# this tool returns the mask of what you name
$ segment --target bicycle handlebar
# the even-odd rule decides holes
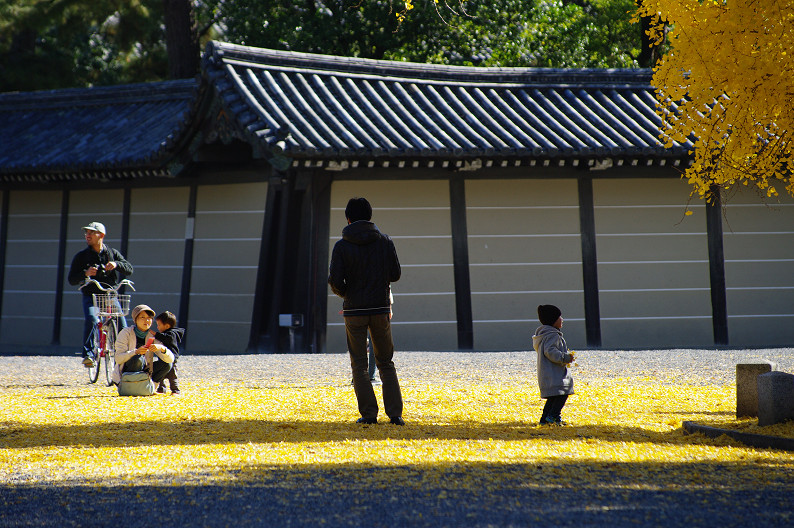
[[[117,292],[123,286],[129,286],[135,292],[134,284],[133,282],[128,280],[129,279],[124,279],[115,286],[106,286],[94,279],[93,278],[89,279],[88,278],[77,288],[80,290],[89,285],[94,284],[97,288],[103,292],[111,292],[109,291]]]

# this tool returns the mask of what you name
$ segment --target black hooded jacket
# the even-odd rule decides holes
[[[362,220],[351,223],[343,229],[342,238],[334,246],[331,259],[328,282],[333,292],[344,299],[343,306],[343,314],[347,316],[358,315],[370,315],[390,313],[390,283],[398,281],[401,275],[401,270],[395,247],[390,237],[380,232],[374,223]]]
[[[155,338],[165,345],[174,354],[175,358],[179,358],[179,345],[184,335],[185,330],[182,328],[175,327],[166,330],[165,332],[159,332],[155,333]]]

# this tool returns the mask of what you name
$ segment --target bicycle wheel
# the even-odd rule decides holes
[[[96,328],[93,329],[91,338],[92,342],[92,349],[94,357],[94,366],[87,369],[90,383],[96,383],[99,375],[101,359],[100,340],[100,335]]]
[[[115,362],[114,358],[115,348],[115,343],[117,335],[116,320],[111,320],[103,329],[106,333],[104,354],[105,358],[105,370],[107,385],[109,386],[113,385],[112,375],[115,368]]]

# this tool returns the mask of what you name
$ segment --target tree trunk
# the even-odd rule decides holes
[[[660,59],[661,57],[661,45],[652,45],[648,32],[651,26],[652,21],[652,17],[640,17],[640,37],[641,47],[638,59],[639,66],[645,68],[653,68]],[[639,1],[638,5],[642,3]]]
[[[166,42],[169,66],[169,78],[174,79],[191,78],[199,72],[200,60],[200,52],[196,25],[194,19],[192,2],[188,0],[163,0],[166,31]]]

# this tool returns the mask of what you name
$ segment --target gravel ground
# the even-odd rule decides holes
[[[794,372],[794,348],[749,350],[701,350],[687,349],[624,351],[584,350],[577,352],[577,365],[573,371],[574,379],[582,381],[611,377],[651,377],[657,382],[685,379],[690,383],[723,384],[735,382],[735,364],[767,360],[776,363],[779,371]],[[226,383],[250,386],[287,383],[297,385],[335,384],[350,378],[348,356],[340,354],[285,354],[281,355],[260,355],[182,356],[179,361],[180,377],[187,379],[203,379],[210,383]],[[401,381],[415,380],[425,382],[465,380],[471,382],[535,383],[535,352],[518,351],[490,353],[429,352],[398,352],[394,358]],[[0,356],[0,387],[43,385],[84,385],[87,377],[77,357],[37,357]]]
[[[387,526],[391,527],[488,526],[600,527],[655,526],[671,527],[716,526],[791,526],[794,516],[791,492],[794,475],[778,472],[765,483],[743,482],[727,487],[713,481],[706,485],[685,482],[677,490],[654,487],[651,475],[642,482],[621,482],[622,476],[593,462],[588,468],[606,475],[605,485],[566,489],[549,486],[528,486],[521,477],[527,472],[560,471],[559,466],[455,466],[448,468],[445,479],[481,476],[482,487],[470,490],[446,489],[420,467],[408,469],[410,482],[394,480],[394,485],[372,490],[359,484],[362,472],[380,472],[381,481],[391,483],[387,472],[400,470],[403,480],[406,468],[324,467],[262,469],[263,477],[259,483],[231,488],[213,485],[165,486],[30,485],[14,486],[0,481],[0,526],[110,526],[117,527],[174,526],[286,527],[291,526]],[[794,348],[758,350],[694,350],[580,351],[575,376],[579,381],[607,377],[648,377],[651,383],[667,383],[683,379],[690,383],[715,384],[734,383],[736,363],[766,360],[776,362],[779,370],[794,372]],[[185,356],[180,359],[181,378],[251,386],[282,384],[307,385],[349,383],[349,365],[344,355],[256,355],[252,356]],[[534,383],[534,352],[454,353],[402,352],[395,357],[399,375],[404,381]],[[10,388],[42,385],[85,386],[87,379],[77,357],[30,357],[0,356],[0,387]],[[694,460],[687,465],[703,465],[704,475],[729,474],[735,467]],[[279,480],[295,479],[298,472],[303,484],[299,496],[291,495],[297,487],[280,487]],[[664,470],[676,471],[674,464]]]

